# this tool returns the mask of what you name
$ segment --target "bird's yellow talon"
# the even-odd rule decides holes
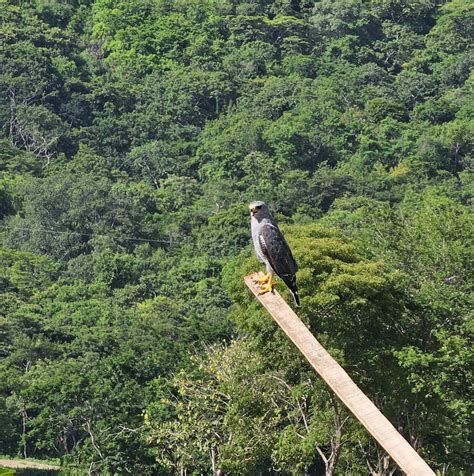
[[[271,274],[269,272],[262,277],[255,280],[255,283],[262,285],[263,284],[267,284],[271,278]]]
[[[274,286],[275,288],[275,283],[273,280],[271,275],[270,274],[270,278],[265,286],[262,286],[259,292],[259,295],[264,294],[269,292],[273,292]]]

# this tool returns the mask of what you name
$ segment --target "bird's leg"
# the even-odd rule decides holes
[[[262,277],[255,280],[255,284],[256,283],[260,285],[267,284],[268,282],[271,278],[271,273],[267,273]]]
[[[273,290],[275,286],[275,281],[273,280],[273,276],[270,272],[269,274],[269,278],[266,284],[260,288],[259,295],[264,294],[268,292],[273,292]]]

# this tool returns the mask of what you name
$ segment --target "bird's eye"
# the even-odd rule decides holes
[[[254,207],[258,210],[260,210],[262,207],[260,205],[258,206]]]

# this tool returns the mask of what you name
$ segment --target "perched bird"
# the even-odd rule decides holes
[[[298,270],[298,266],[293,256],[289,246],[265,203],[260,201],[254,201],[249,206],[251,217],[251,230],[253,243],[257,257],[266,267],[266,275],[257,281],[261,286],[260,294],[272,291],[275,285],[273,278],[274,272],[283,280],[290,290],[293,296],[296,306],[300,304],[295,274]]]

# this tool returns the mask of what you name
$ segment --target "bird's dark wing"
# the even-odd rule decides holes
[[[278,227],[269,223],[262,225],[258,238],[263,253],[268,260],[274,271],[281,277],[294,275],[298,269],[297,264],[293,256],[289,246]]]

